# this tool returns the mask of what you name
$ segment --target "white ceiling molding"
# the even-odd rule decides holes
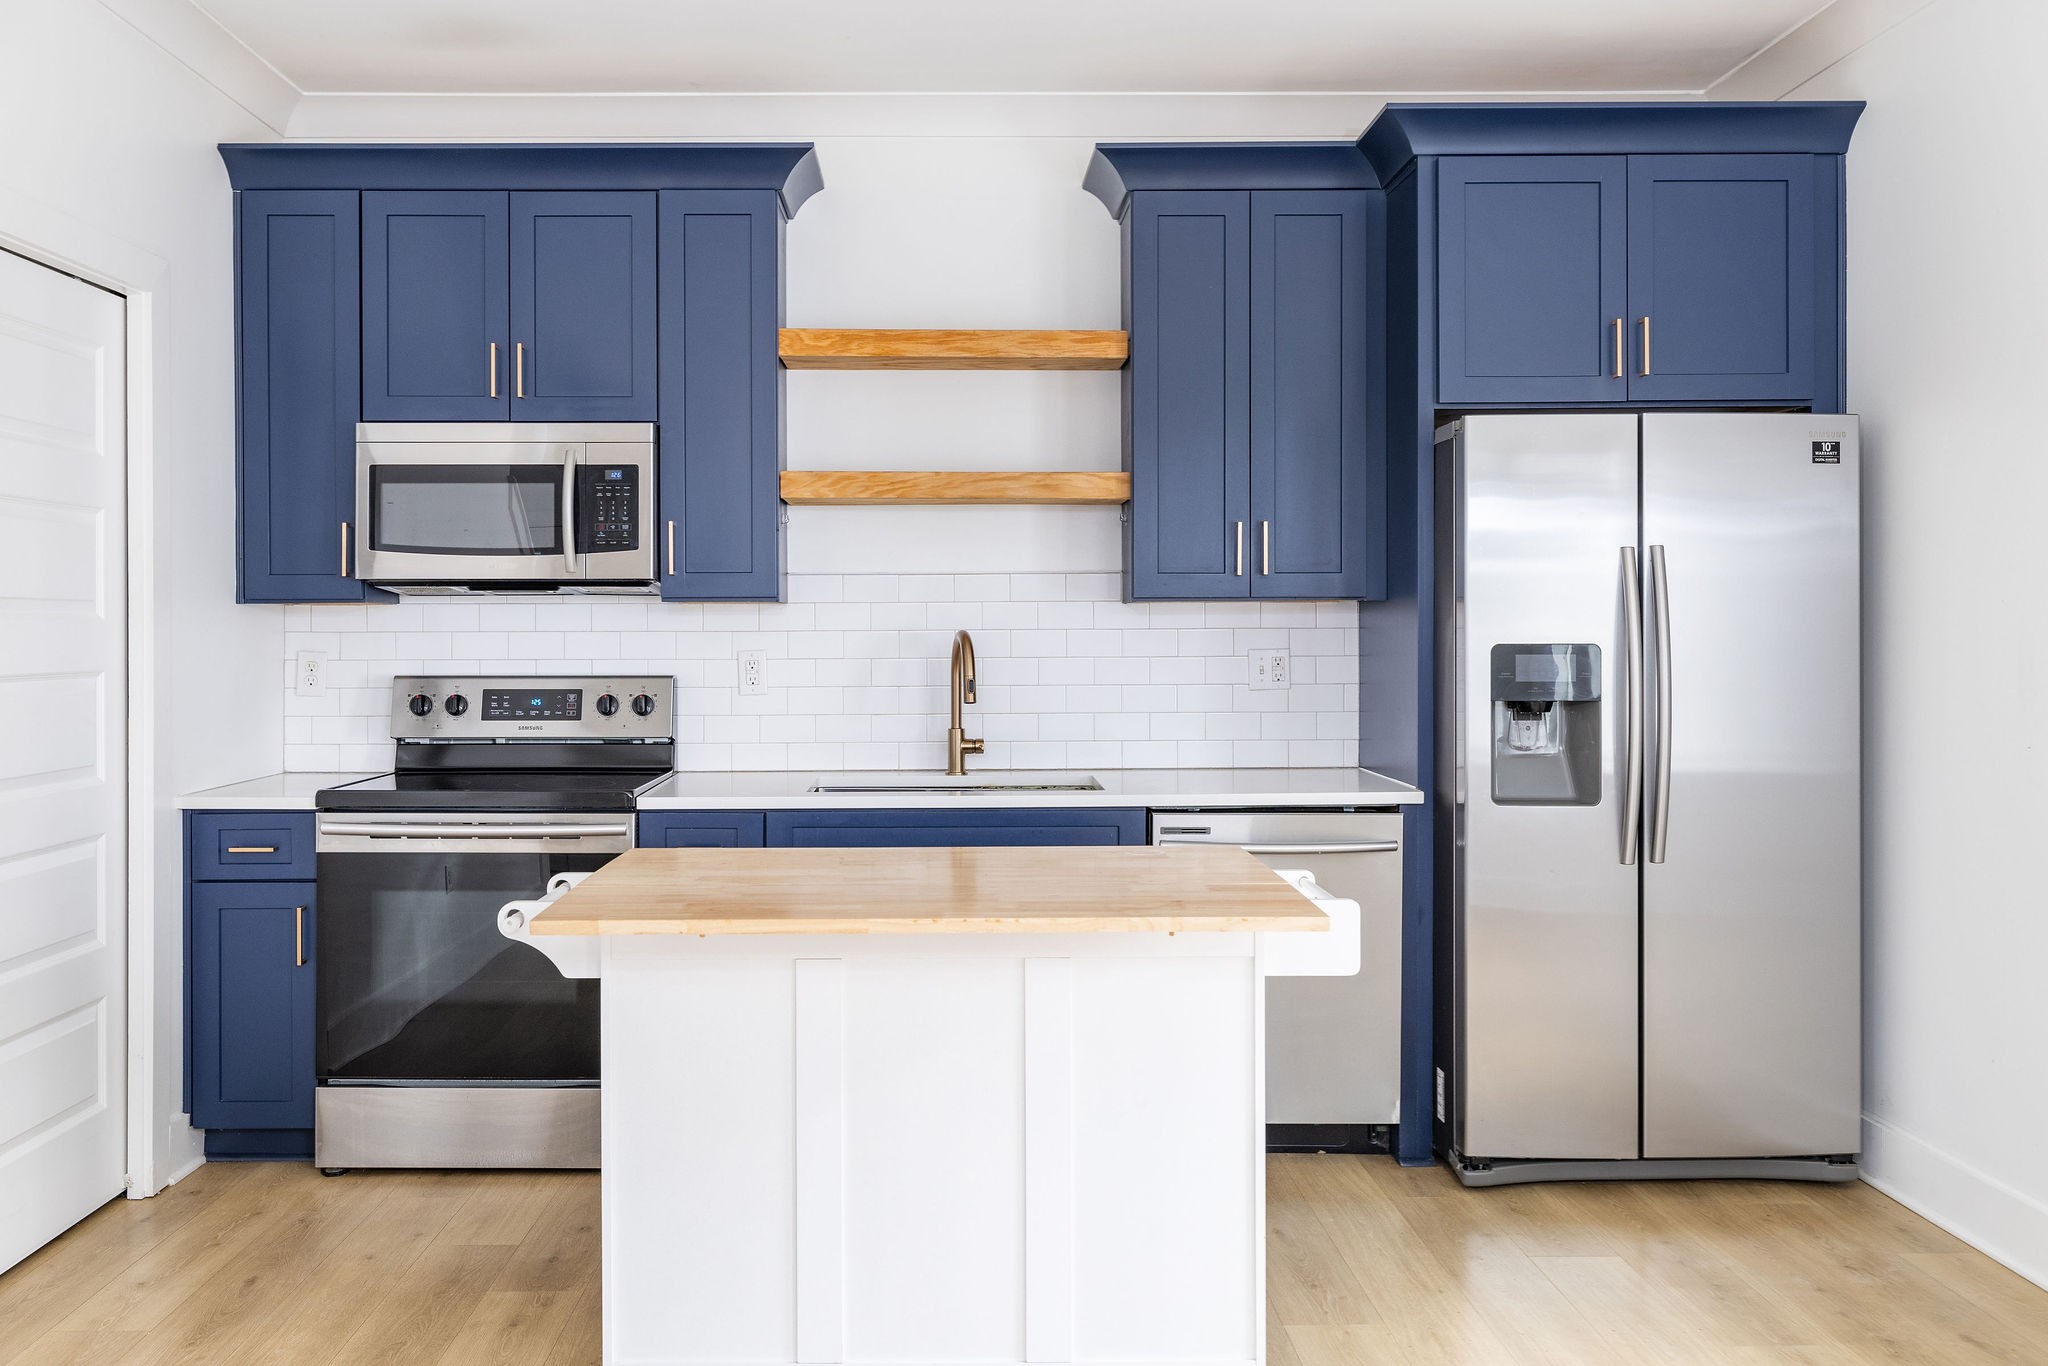
[[[1039,93],[848,94],[424,95],[308,94],[301,99],[287,132],[294,139],[337,140],[631,140],[642,139],[803,140],[821,137],[1043,137],[1124,140],[1355,139],[1387,102],[1495,99],[1500,95],[1426,92],[1123,94]],[[1515,99],[1593,101],[1701,98],[1697,92],[1581,92],[1516,94]]]
[[[1833,0],[1808,19],[1784,34],[1711,86],[1705,95],[1716,100],[1776,100],[1786,98],[1809,80],[1936,0]]]
[[[303,92],[191,0],[98,0],[105,7],[217,90],[283,137]]]

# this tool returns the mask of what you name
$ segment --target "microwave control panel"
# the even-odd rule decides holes
[[[580,552],[629,551],[640,548],[639,503],[639,467],[632,465],[585,464],[577,466],[576,543]]]

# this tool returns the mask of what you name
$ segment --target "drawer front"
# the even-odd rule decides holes
[[[688,811],[684,812],[653,812],[640,815],[638,825],[638,845],[643,848],[761,847],[764,841],[765,813],[758,811]]]
[[[195,812],[188,815],[188,878],[194,881],[311,879],[314,875],[315,818],[312,812]]]
[[[767,814],[769,847],[928,847],[1108,845],[1145,843],[1145,812],[1141,809],[1103,808],[1030,808],[1009,810],[868,810],[774,811]]]

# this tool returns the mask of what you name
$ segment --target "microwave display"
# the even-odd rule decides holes
[[[561,499],[563,472],[559,467],[535,464],[417,464],[372,466],[370,543],[374,550],[416,553],[558,556],[564,553]]]

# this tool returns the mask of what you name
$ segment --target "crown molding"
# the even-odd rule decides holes
[[[1709,87],[1705,97],[1715,100],[1779,100],[1792,95],[1808,81],[1915,13],[1929,6],[1935,0],[1835,0],[1772,42]]]
[[[281,137],[285,136],[302,96],[300,89],[191,0],[98,0],[103,7]]]

